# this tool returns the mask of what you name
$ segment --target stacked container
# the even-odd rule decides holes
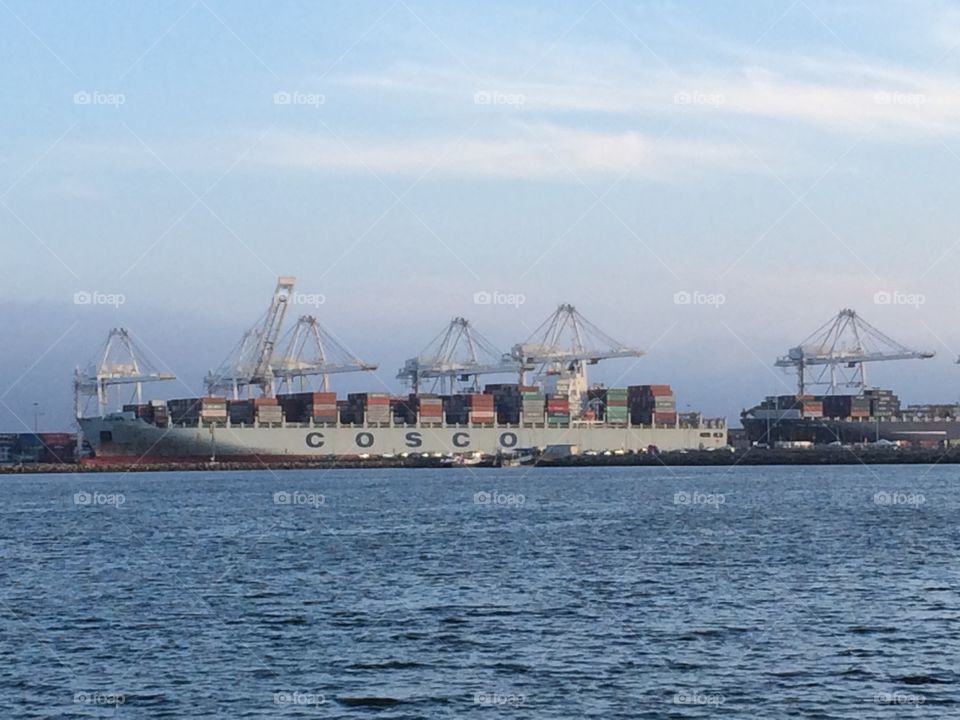
[[[274,426],[282,424],[284,420],[281,406],[276,398],[261,397],[253,400],[258,424]]]
[[[169,415],[166,401],[160,400],[153,400],[151,403],[153,415],[153,422],[159,427],[168,427],[169,423]]]
[[[390,402],[391,411],[394,423],[398,425],[411,425],[416,423],[416,407],[411,401],[409,397],[401,396],[396,397],[391,397]]]
[[[14,451],[17,441],[17,434],[0,434],[0,464],[6,464],[14,462]]]
[[[604,419],[607,424],[616,425],[626,425],[628,420],[628,394],[629,392],[627,388],[605,388],[603,401],[604,405]]]
[[[493,396],[496,419],[500,424],[515,424],[519,423],[522,404],[521,386],[517,384],[487,384],[484,393]]]
[[[76,436],[69,433],[42,433],[38,436],[41,444],[38,453],[38,461],[42,463],[59,464],[70,463],[74,461],[76,446]]]
[[[797,395],[796,398],[802,412],[802,417],[809,417],[818,418],[824,416],[824,411],[823,398],[810,395]]]
[[[208,424],[225,424],[227,420],[227,400],[222,397],[204,397],[200,398],[175,399],[168,401],[168,408],[171,421],[176,425],[184,424],[191,425],[201,422]]]
[[[466,425],[470,419],[470,405],[469,400],[470,396],[466,394],[456,394],[443,398],[444,415],[445,421],[448,425]]]
[[[154,408],[152,404],[130,404],[121,406],[124,412],[133,412],[136,418],[145,420],[150,423],[154,423]]]
[[[567,425],[570,421],[570,406],[569,397],[565,395],[553,394],[548,394],[546,401],[546,416],[548,425]]]
[[[410,399],[416,409],[418,417],[420,423],[426,424],[439,425],[443,423],[443,400],[440,396],[433,394],[411,394]]]
[[[35,463],[39,461],[43,446],[42,441],[39,435],[31,433],[19,434],[12,454],[15,460],[24,463]]]
[[[527,388],[522,391],[522,411],[524,423],[539,423],[543,422],[546,408],[545,397],[538,389],[531,389]]]
[[[253,425],[255,417],[255,409],[252,400],[227,400],[228,417],[232,425]]]
[[[304,393],[286,394],[277,395],[277,399],[287,422],[296,423],[307,423],[312,420],[315,424],[333,424],[337,423],[338,411],[336,393],[330,392],[302,392]]]
[[[880,389],[870,389],[863,392],[870,402],[871,416],[878,417],[885,417],[898,416],[900,413],[900,402],[898,397],[894,394],[892,390]]]
[[[676,425],[677,421],[676,401],[669,385],[661,384],[651,385],[631,386],[628,390],[628,399],[631,422],[635,425]]]
[[[483,394],[471,394],[467,396],[470,409],[470,422],[475,425],[493,425],[496,419],[494,399],[493,395]]]

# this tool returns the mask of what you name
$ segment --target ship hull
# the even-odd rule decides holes
[[[281,427],[217,426],[160,428],[143,420],[125,417],[80,419],[81,430],[94,451],[93,462],[140,463],[209,460],[262,463],[341,457],[396,455],[403,453],[474,453],[492,454],[524,448],[545,448],[552,445],[573,445],[582,450],[645,449],[652,445],[661,450],[720,448],[727,445],[726,427],[639,428],[592,425],[565,427],[528,427],[506,426],[487,427],[414,425],[394,427],[321,427],[291,426]]]
[[[800,442],[812,442],[816,444],[827,444],[838,441],[845,444],[874,442],[882,440],[920,445],[946,444],[960,439],[960,422],[949,420],[918,421],[866,418],[859,420],[842,420],[813,418],[772,420],[744,417],[741,421],[751,443]]]

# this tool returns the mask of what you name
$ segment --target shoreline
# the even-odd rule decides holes
[[[534,463],[509,469],[599,467],[667,467],[715,466],[719,467],[776,465],[799,466],[918,464],[960,464],[960,448],[938,449],[896,449],[870,450],[846,448],[784,450],[752,448],[733,452],[723,450],[707,451],[664,452],[656,455],[646,454],[602,455],[591,456],[580,455],[557,459],[542,459]],[[374,469],[486,469],[494,466],[491,461],[465,468],[443,464],[441,458],[405,458],[371,459],[344,458],[337,460],[329,460],[251,463],[247,462],[204,462],[133,464],[125,463],[0,465],[0,475],[59,474],[96,474],[140,472],[189,472],[212,471]]]

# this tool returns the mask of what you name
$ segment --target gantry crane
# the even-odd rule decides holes
[[[245,389],[249,393],[252,387],[258,387],[263,395],[272,397],[275,393],[275,381],[272,364],[276,346],[296,281],[291,276],[280,276],[269,309],[257,324],[246,332],[240,342],[220,369],[209,373],[205,382],[208,394],[224,393],[237,400]]]
[[[379,365],[362,361],[345,348],[313,315],[303,315],[288,334],[286,341],[282,344],[285,348],[271,364],[273,376],[289,392],[293,392],[294,381],[299,381],[299,390],[304,390],[308,377],[321,376],[321,389],[325,391],[329,390],[329,374],[363,371],[375,371]]]
[[[408,359],[396,377],[409,384],[414,392],[419,392],[423,381],[432,379],[440,392],[455,392],[458,381],[467,384],[468,389],[479,390],[479,376],[490,374],[516,374],[520,366],[508,354],[502,353],[474,329],[470,321],[462,317],[455,317],[448,325],[417,357]]]
[[[865,362],[911,359],[926,359],[934,357],[934,352],[913,350],[893,340],[865,321],[853,309],[842,309],[836,316],[815,331],[799,345],[790,349],[786,355],[777,359],[775,366],[783,368],[794,368],[798,375],[798,393],[804,395],[810,387],[827,387],[825,394],[838,394],[842,388],[852,388],[861,393],[866,386]]]
[[[85,411],[84,406],[89,399],[96,398],[100,417],[108,412],[110,403],[109,392],[112,387],[133,385],[132,399],[138,404],[142,403],[142,384],[148,382],[175,380],[175,375],[168,372],[160,372],[152,366],[134,342],[126,328],[113,328],[91,364],[85,369],[76,368],[74,376],[75,417],[79,420]]]
[[[640,350],[629,347],[613,339],[585,318],[570,304],[561,304],[531,335],[526,342],[515,345],[510,353],[519,368],[521,384],[526,384],[526,373],[534,371],[538,380],[550,386],[553,391],[569,395],[571,410],[580,413],[583,397],[587,390],[587,365],[597,364],[600,360],[627,357],[641,357],[644,353]]]

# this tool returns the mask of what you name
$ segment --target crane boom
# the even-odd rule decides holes
[[[305,379],[314,376],[321,376],[323,391],[329,390],[329,374],[364,371],[376,371],[378,364],[363,361],[355,356],[327,329],[320,324],[315,316],[305,315],[300,317],[295,325],[288,334],[284,350],[272,365],[273,375],[285,385],[288,392],[292,390],[293,381],[300,380],[302,386]]]
[[[457,380],[471,383],[473,390],[479,389],[479,376],[487,374],[512,374],[518,372],[519,366],[509,355],[501,352],[475,329],[470,321],[462,317],[455,317],[448,325],[417,357],[408,359],[398,372],[397,378],[409,384],[416,393],[420,390],[421,381],[429,379],[437,380],[442,391],[445,386],[451,393]]]

